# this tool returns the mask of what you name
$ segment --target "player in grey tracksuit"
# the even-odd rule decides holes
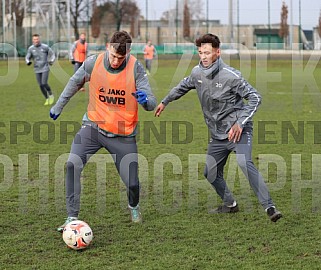
[[[119,135],[103,129],[98,126],[99,123],[92,121],[86,112],[83,118],[83,125],[75,137],[71,147],[71,151],[67,162],[66,171],[66,203],[68,216],[65,223],[57,229],[60,233],[68,222],[78,218],[80,207],[80,197],[81,189],[80,176],[83,169],[90,157],[103,147],[112,155],[118,172],[127,188],[128,201],[128,205],[131,212],[131,220],[134,222],[141,222],[141,214],[139,211],[139,192],[138,165],[138,159],[136,139],[137,125],[131,134],[127,135]],[[127,63],[130,57],[129,48],[131,40],[127,32],[122,31],[120,32],[115,32],[111,39],[110,46],[103,56],[103,64],[105,71],[112,75],[114,81],[118,81],[117,75],[124,71],[129,72],[127,68]],[[55,121],[61,113],[65,105],[69,102],[70,98],[82,88],[85,82],[91,82],[91,76],[97,67],[97,54],[87,58],[83,64],[71,78],[59,98],[56,104],[50,109],[50,115]],[[140,62],[136,60],[134,66],[134,79],[136,91],[136,96],[126,97],[125,103],[138,102],[147,111],[152,111],[156,106],[156,99],[152,91],[144,68]],[[109,105],[105,107],[112,111],[118,110],[120,107]],[[112,44],[120,44],[120,49]],[[131,77],[131,72],[127,74]]]
[[[254,165],[252,159],[252,118],[261,102],[261,95],[244,79],[239,71],[225,64],[220,57],[220,42],[217,36],[210,34],[206,34],[195,41],[200,59],[200,63],[194,67],[190,75],[182,80],[177,86],[173,88],[157,107],[155,114],[158,117],[169,103],[180,98],[192,89],[196,89],[201,105],[206,123],[212,136],[208,146],[205,172],[204,174],[222,200],[224,204],[213,211],[213,213],[231,213],[240,211],[238,206],[224,179],[223,174],[225,164],[230,153],[233,151],[237,154],[237,160],[238,164],[247,178],[259,201],[273,222],[277,221],[282,215],[275,207],[263,178]],[[247,100],[246,105],[243,100]]]
[[[34,34],[32,38],[33,44],[28,49],[25,59],[27,66],[32,64],[31,60],[34,59],[34,71],[36,75],[36,78],[42,93],[46,100],[44,105],[49,105],[53,104],[54,100],[54,95],[53,97],[52,91],[48,83],[49,71],[50,71],[49,66],[53,64],[55,60],[55,55],[51,48],[47,45],[40,42],[39,34]]]

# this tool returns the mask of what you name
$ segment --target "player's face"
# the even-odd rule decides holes
[[[80,39],[85,41],[86,40],[86,36],[83,34],[81,34],[79,38],[80,38]]]
[[[220,55],[220,49],[218,48],[213,48],[211,44],[207,43],[203,44],[202,43],[201,47],[198,47],[198,52],[201,62],[204,67],[208,67],[209,66],[214,62],[215,62]]]
[[[34,36],[32,39],[33,45],[35,45],[35,46],[40,44],[40,40],[38,36]]]
[[[122,55],[117,53],[113,46],[108,46],[109,56],[109,62],[112,68],[115,69],[119,68],[124,61],[125,61],[126,57],[129,52],[129,50],[126,55]]]

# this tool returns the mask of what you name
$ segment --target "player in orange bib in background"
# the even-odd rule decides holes
[[[148,40],[148,41],[144,48],[144,56],[146,68],[146,71],[148,75],[150,74],[152,65],[152,61],[156,55],[156,51],[154,46],[152,44],[151,40]]]
[[[78,40],[74,42],[74,43],[71,49],[70,55],[70,59],[72,63],[74,66],[74,73],[78,70],[87,57],[88,55],[88,45],[86,41],[86,35],[85,33],[81,33]]]
[[[86,35],[85,33],[81,33],[78,40],[74,42],[74,43],[71,49],[70,56],[71,62],[74,66],[74,73],[78,70],[88,56],[88,45],[86,41]],[[81,88],[80,91],[85,91],[85,88]]]
[[[136,140],[138,117],[138,103],[147,111],[152,111],[156,106],[156,99],[152,92],[144,67],[135,57],[130,54],[132,39],[126,31],[115,32],[110,41],[107,51],[98,55],[90,56],[70,79],[57,102],[50,110],[50,118],[56,120],[70,99],[78,90],[82,88],[85,82],[89,82],[89,103],[86,112],[83,117],[83,124],[72,144],[66,167],[66,195],[67,219],[57,230],[62,233],[64,227],[71,221],[78,219],[80,207],[80,195],[81,189],[80,176],[83,169],[90,157],[103,147],[112,155],[118,172],[127,189],[128,203],[132,222],[138,223],[143,221],[139,207],[139,198],[140,192],[138,174],[138,157]]]

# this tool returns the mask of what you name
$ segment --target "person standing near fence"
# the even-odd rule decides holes
[[[53,104],[54,100],[54,96],[50,87],[48,83],[49,72],[50,70],[49,65],[53,64],[55,60],[55,55],[51,48],[47,44],[41,43],[39,34],[34,34],[32,37],[33,46],[32,44],[28,49],[25,59],[27,65],[32,65],[31,59],[35,60],[34,61],[34,71],[36,75],[36,78],[42,93],[46,99],[44,105],[49,105]]]
[[[144,48],[144,57],[145,61],[146,69],[147,74],[150,75],[151,71],[152,63],[152,61],[156,55],[156,51],[154,46],[152,44],[151,40],[148,40],[148,41]]]

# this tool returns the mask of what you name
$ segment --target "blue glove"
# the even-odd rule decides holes
[[[54,120],[55,120],[60,116],[61,110],[55,107],[57,107],[56,105],[54,106],[50,109],[50,117]]]
[[[138,103],[141,105],[146,104],[148,100],[148,98],[146,92],[145,92],[141,90],[137,90],[135,94],[134,92],[133,94],[136,98]]]

